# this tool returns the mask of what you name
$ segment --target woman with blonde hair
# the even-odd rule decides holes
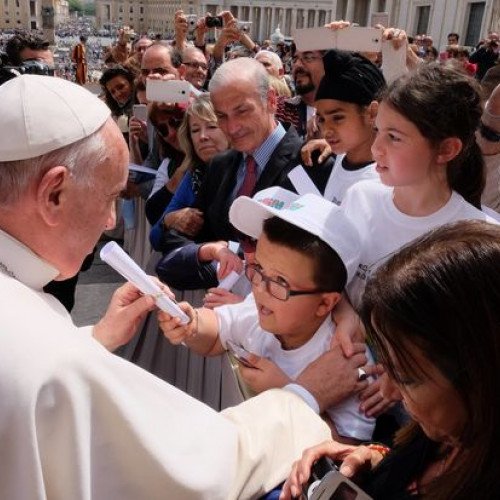
[[[161,251],[161,245],[163,233],[168,230],[173,229],[189,237],[195,236],[203,222],[203,217],[200,211],[192,207],[200,185],[205,175],[207,165],[216,154],[226,150],[229,145],[226,137],[218,126],[214,110],[208,93],[204,93],[194,99],[187,110],[178,132],[178,138],[181,150],[185,153],[184,159],[178,170],[186,172],[173,198],[162,215],[152,229],[150,235],[151,243],[155,249]]]

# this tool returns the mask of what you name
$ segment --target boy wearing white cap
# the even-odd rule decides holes
[[[227,305],[211,310],[203,308],[195,310],[187,303],[181,303],[181,307],[195,319],[188,326],[180,326],[177,320],[164,313],[160,313],[159,320],[164,333],[172,343],[184,342],[189,347],[202,355],[216,355],[240,347],[253,354],[247,361],[255,363],[254,367],[242,367],[244,377],[257,392],[273,387],[281,387],[294,380],[305,367],[330,348],[334,331],[331,313],[340,298],[345,286],[355,271],[359,255],[359,237],[355,228],[336,205],[314,194],[299,196],[277,186],[259,192],[251,199],[245,196],[237,198],[230,209],[230,221],[238,230],[254,239],[258,239],[254,259],[246,267],[246,274],[252,285],[252,292],[243,303]],[[346,440],[369,440],[373,432],[374,420],[366,417],[359,411],[359,400],[352,395],[327,411],[334,437]]]

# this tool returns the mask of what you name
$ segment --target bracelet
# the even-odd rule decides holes
[[[381,454],[383,458],[384,457],[391,451],[390,448],[382,444],[375,443],[371,443],[367,445],[366,446],[366,447]]]

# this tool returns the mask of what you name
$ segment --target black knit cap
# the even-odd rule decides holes
[[[336,50],[330,50],[323,56],[323,62],[325,70],[325,74],[320,83],[316,93],[315,100],[328,99],[332,99],[362,105],[367,105],[375,99],[377,95],[386,85],[384,78],[380,70],[370,61],[358,53]]]

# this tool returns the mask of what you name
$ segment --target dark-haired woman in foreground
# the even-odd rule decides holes
[[[342,462],[341,473],[356,479],[362,471],[371,471],[362,487],[375,499],[431,498],[436,499],[492,499],[500,496],[500,454],[497,447],[500,442],[500,280],[500,227],[481,221],[463,221],[434,230],[403,249],[379,269],[366,287],[361,312],[364,324],[388,375],[381,391],[398,395],[412,418],[411,423],[397,434],[394,449],[385,456],[385,450],[379,446],[347,446],[331,441],[308,450],[294,466],[280,498],[287,499],[298,495],[302,484],[307,481],[312,463],[324,454]]]

